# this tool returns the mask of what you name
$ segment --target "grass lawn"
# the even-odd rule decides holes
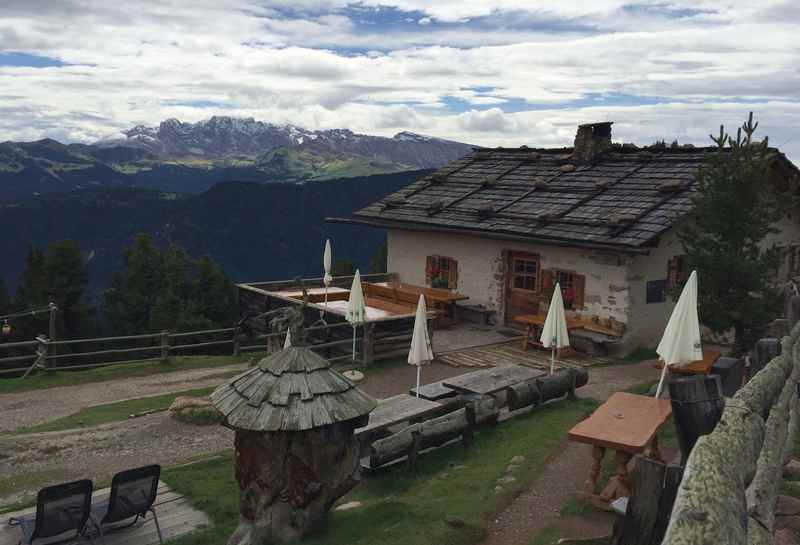
[[[57,387],[99,382],[135,377],[147,376],[186,370],[215,367],[221,367],[249,361],[254,358],[259,359],[263,354],[250,354],[237,357],[229,356],[189,356],[173,357],[169,363],[152,362],[124,363],[84,370],[69,371],[65,370],[48,372],[39,372],[26,378],[16,378],[0,379],[0,394],[12,393]]]
[[[183,396],[201,397],[209,395],[216,387],[215,386],[175,392],[168,394],[140,398],[89,407],[70,415],[37,425],[18,429],[13,432],[16,434],[55,431],[96,426],[128,419],[129,415],[152,410],[168,409],[176,397]]]
[[[342,501],[361,501],[362,507],[342,512],[332,512],[326,530],[303,541],[311,545],[394,545],[467,544],[479,542],[486,536],[486,517],[506,505],[540,474],[549,458],[557,454],[559,446],[569,428],[596,408],[596,402],[589,400],[556,402],[477,433],[472,446],[451,445],[426,454],[420,459],[416,474],[410,474],[403,465],[374,473]],[[232,458],[227,456],[211,461],[165,470],[161,478],[212,518],[214,526],[176,540],[175,545],[215,545],[226,542],[238,521],[238,488],[234,480]],[[503,476],[512,457],[523,454],[527,460],[513,474],[517,480],[496,493],[497,479]]]

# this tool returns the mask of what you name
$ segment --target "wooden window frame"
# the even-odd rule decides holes
[[[667,281],[666,288],[669,290],[674,289],[684,283],[689,276],[686,265],[686,255],[676,255],[667,260]]]
[[[453,290],[457,289],[458,279],[458,261],[452,257],[437,255],[430,255],[426,257],[426,285],[432,288]],[[441,278],[447,279],[447,286],[434,285],[434,282]],[[446,271],[446,275],[441,274],[443,270]],[[447,267],[441,267],[444,262]]]
[[[541,292],[542,273],[541,264],[541,259],[539,254],[514,251],[509,261],[509,274],[510,288],[513,290],[537,294]],[[534,275],[526,272],[520,273],[515,272],[515,265],[516,261],[529,262],[536,262],[536,269]],[[517,277],[528,278],[535,275],[533,289],[521,287],[516,287],[515,280]]]
[[[568,310],[574,310],[578,311],[583,309],[585,301],[585,292],[586,276],[573,270],[557,269],[550,269],[552,276],[552,283],[554,287],[557,282],[562,290],[562,291],[570,287],[574,290],[574,298],[571,307],[567,307]],[[559,275],[570,276],[570,285],[568,286],[562,285],[560,280]],[[568,303],[565,299],[565,305]]]

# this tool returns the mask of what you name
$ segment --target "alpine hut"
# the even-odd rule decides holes
[[[217,389],[211,396],[212,402],[226,418],[227,425],[235,430],[235,475],[240,488],[240,522],[228,545],[258,545],[296,541],[323,523],[332,504],[356,485],[359,479],[359,446],[353,430],[366,424],[370,413],[377,403],[341,374],[330,368],[329,362],[305,346],[285,348],[263,359],[258,366],[239,375]]]

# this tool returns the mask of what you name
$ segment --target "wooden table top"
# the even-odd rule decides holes
[[[442,381],[443,385],[458,391],[483,395],[495,393],[510,386],[545,375],[544,371],[518,365],[506,365],[477,371],[458,376]]]
[[[302,290],[289,290],[285,291],[272,292],[285,297],[302,299],[303,294]],[[327,288],[327,294],[349,293],[349,289],[333,286]],[[325,287],[320,287],[318,288],[312,288],[306,289],[309,295],[325,295]]]
[[[546,315],[530,314],[532,315],[520,315],[512,317],[514,321],[528,325],[544,326],[546,319]],[[579,329],[584,327],[585,323],[582,321],[567,317],[566,319],[567,329]]]
[[[432,412],[439,410],[443,406],[438,403],[406,394],[400,394],[392,397],[380,400],[375,409],[370,413],[368,425],[355,430],[356,437],[413,419],[422,417]]]
[[[659,429],[671,417],[671,402],[667,400],[632,394],[625,392],[616,392],[589,417],[576,425],[569,431],[568,436],[571,440],[597,446],[621,450],[635,454],[642,452],[651,441]]]
[[[702,359],[681,367],[673,366],[670,367],[670,371],[679,374],[708,374],[713,366],[714,362],[721,357],[721,352],[716,350],[704,349]],[[660,369],[663,368],[663,361],[659,360],[656,367]]]
[[[452,303],[457,301],[469,299],[468,296],[447,290],[397,282],[382,282],[375,285],[377,285],[416,295],[424,294],[426,298],[432,301],[448,303]]]

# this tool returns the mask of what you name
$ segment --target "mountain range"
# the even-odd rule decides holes
[[[183,193],[202,193],[215,184],[226,181],[281,182],[300,182],[432,168],[437,168],[468,153],[472,148],[467,144],[405,132],[399,133],[390,138],[355,133],[347,129],[309,130],[292,125],[277,125],[246,118],[216,116],[204,121],[187,123],[174,119],[165,120],[156,127],[137,126],[116,137],[89,144],[65,144],[49,139],[32,142],[0,142],[0,200],[15,199],[33,195],[97,187],[131,187]]]

